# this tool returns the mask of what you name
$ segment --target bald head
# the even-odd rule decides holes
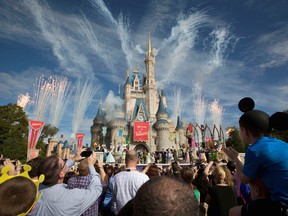
[[[138,162],[138,158],[137,153],[135,150],[130,150],[126,152],[125,163],[127,168],[128,167],[132,167],[130,166],[135,164],[135,166],[136,166]]]

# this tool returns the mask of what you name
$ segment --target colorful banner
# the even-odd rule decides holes
[[[149,131],[149,122],[134,122],[134,133],[133,140],[136,141],[142,141],[140,142],[148,141],[149,137],[148,135]]]
[[[38,152],[40,151],[34,151],[36,150],[35,148],[38,140],[42,131],[43,127],[45,123],[43,122],[31,120],[29,120],[29,131],[28,146],[27,157],[27,161],[28,161],[38,156]]]
[[[77,150],[82,148],[83,142],[83,141],[85,134],[80,133],[76,133],[77,146]]]

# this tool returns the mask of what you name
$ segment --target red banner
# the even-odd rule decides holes
[[[38,155],[33,153],[32,155],[31,152],[33,150],[35,150],[36,145],[43,128],[43,127],[45,123],[43,122],[31,120],[29,120],[29,133],[28,144],[27,161],[34,158],[35,156],[37,157]]]
[[[149,137],[148,135],[149,131],[149,122],[134,122],[134,133],[133,140],[136,141],[148,141]]]
[[[77,145],[77,149],[81,149],[83,144],[82,144],[85,134],[80,133],[76,133]]]

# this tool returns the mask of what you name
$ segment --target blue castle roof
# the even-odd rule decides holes
[[[180,116],[178,116],[177,119],[177,124],[176,129],[183,129],[183,127],[182,123],[180,119]]]

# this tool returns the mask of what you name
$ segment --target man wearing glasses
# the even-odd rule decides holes
[[[43,194],[37,203],[35,209],[28,215],[80,215],[88,209],[98,198],[102,192],[102,187],[99,174],[95,170],[94,165],[96,161],[96,157],[94,151],[88,159],[89,174],[93,177],[87,189],[80,189],[76,188],[70,190],[66,188],[66,184],[63,183],[64,178],[67,171],[75,162],[81,159],[80,154],[82,150],[79,150],[75,155],[73,159],[69,158],[65,164],[64,160],[55,156],[51,156],[46,158],[40,163],[38,172],[38,176],[45,174],[45,179],[39,188],[39,192]]]

